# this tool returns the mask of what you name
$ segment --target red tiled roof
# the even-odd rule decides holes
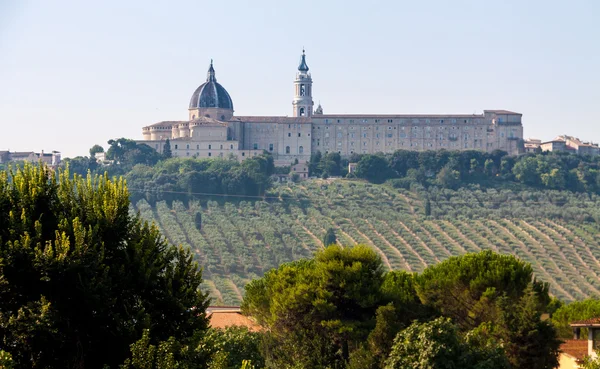
[[[574,321],[570,323],[570,326],[574,327],[589,326],[596,325],[600,326],[600,317],[596,317],[594,318],[586,319],[584,320]]]
[[[489,112],[497,114],[501,114],[518,115],[523,115],[520,113],[514,112],[506,110],[484,110],[484,112]]]
[[[258,123],[310,123],[312,119],[305,117],[297,117],[275,116],[235,116],[228,121],[232,122],[237,121],[243,122]]]
[[[232,310],[225,310],[221,311],[213,311],[207,314],[212,328],[218,328],[223,329],[227,327],[234,326],[238,326],[247,327],[250,331],[254,331],[254,332],[263,330],[263,328],[255,322],[252,319],[241,314],[241,312]]]
[[[187,122],[185,121],[163,121],[147,126],[148,127],[165,126],[172,126],[173,124],[177,124]]]
[[[588,355],[588,340],[567,340],[560,345],[560,352],[568,355],[578,360],[582,360],[586,356]]]
[[[341,118],[362,118],[366,119],[373,118],[382,118],[386,119],[399,118],[469,118],[476,117],[480,118],[484,116],[480,114],[325,114],[321,115],[313,115],[313,119],[319,119],[326,118],[330,119]]]

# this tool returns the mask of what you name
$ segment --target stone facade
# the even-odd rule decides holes
[[[57,167],[61,162],[61,153],[57,151],[53,151],[50,153],[46,153],[42,150],[40,153],[32,152],[18,152],[0,151],[0,164],[11,162],[25,162],[36,163],[40,161],[47,165],[51,167]]]
[[[523,153],[523,137],[522,114],[504,110],[485,110],[483,114],[447,115],[326,115],[320,105],[313,111],[312,80],[303,52],[294,83],[293,116],[235,116],[229,94],[216,82],[215,73],[211,62],[206,83],[200,86],[193,95],[189,110],[189,120],[160,122],[143,128],[143,139],[138,143],[146,143],[161,153],[168,138],[174,156],[211,157],[232,157],[242,160],[266,151],[274,155],[276,164],[285,165],[297,160],[301,162],[309,160],[311,154],[320,151],[324,153],[337,152],[346,157],[355,153],[391,153],[399,149],[414,150],[479,150],[491,152],[498,149],[514,154]]]

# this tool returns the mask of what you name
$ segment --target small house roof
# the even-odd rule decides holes
[[[594,318],[570,322],[570,326],[573,327],[600,327],[600,317],[596,317]]]
[[[251,331],[261,331],[263,328],[252,319],[242,314],[238,307],[238,309],[229,309],[215,310],[209,311],[207,315],[209,319],[210,325],[213,328],[218,328],[222,329],[233,326],[247,327]]]
[[[565,340],[560,346],[560,352],[581,361],[584,357],[588,355],[588,340]]]

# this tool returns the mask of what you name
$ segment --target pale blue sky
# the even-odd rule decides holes
[[[0,150],[60,150],[64,156],[86,155],[90,146],[118,137],[141,139],[141,127],[161,120],[187,120],[187,106],[194,89],[204,81],[210,58],[214,59],[217,78],[232,96],[236,115],[291,115],[292,84],[302,47],[306,47],[308,64],[313,76],[315,102],[321,101],[326,113],[480,113],[485,109],[506,109],[523,113],[525,136],[546,139],[565,133],[600,142],[600,0],[543,1],[539,0],[369,1],[224,1],[158,1],[0,0]]]

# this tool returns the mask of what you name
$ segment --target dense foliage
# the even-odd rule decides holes
[[[333,244],[316,253],[314,259],[286,263],[247,285],[242,310],[256,318],[266,328],[268,340],[263,350],[268,368],[288,367],[290,363],[302,368],[435,368],[445,361],[448,368],[526,368],[539,369],[554,368],[557,364],[559,341],[551,324],[540,319],[550,300],[544,285],[533,280],[530,266],[513,257],[486,252],[456,257],[426,269],[420,275],[401,272],[384,273],[382,259],[368,246],[343,247]],[[426,322],[411,324],[415,320]]]
[[[481,369],[510,369],[509,364],[502,349],[498,344],[480,339],[475,332],[461,337],[456,326],[447,318],[441,317],[430,322],[420,323],[416,322],[406,329],[400,332],[395,339],[390,356],[386,362],[385,369],[401,369],[410,368],[419,369],[442,368]]]
[[[600,156],[581,156],[565,153],[551,153],[528,154],[520,156],[507,156],[507,152],[497,151],[490,153],[475,150],[455,151],[417,151],[399,150],[391,154],[373,154],[355,155],[354,160],[358,160],[356,176],[378,184],[390,178],[395,186],[407,188],[416,183],[427,186],[436,186],[454,189],[469,183],[483,183],[489,186],[497,186],[504,183],[517,183],[539,188],[600,193]]]
[[[587,299],[582,301],[576,301],[562,306],[555,311],[552,316],[552,321],[558,330],[561,338],[567,339],[572,338],[573,332],[569,324],[574,321],[582,320],[600,317],[600,300],[596,299]],[[582,329],[581,336],[585,338],[587,335],[587,329]]]
[[[128,192],[123,180],[112,181],[105,177],[70,178],[68,171],[56,174],[45,167],[27,165],[17,171],[0,173],[0,348],[11,355],[15,368],[62,368],[71,367],[102,368],[104,363],[114,368],[129,355],[129,345],[140,339],[145,328],[149,330],[153,341],[175,340],[182,343],[205,330],[208,323],[204,313],[208,299],[198,288],[202,280],[201,273],[189,250],[167,244],[156,227],[149,225],[130,213]]]

